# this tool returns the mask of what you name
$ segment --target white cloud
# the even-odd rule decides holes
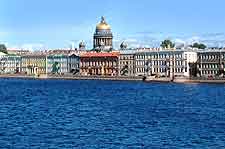
[[[138,43],[131,43],[133,44],[128,44],[129,47],[134,48],[140,48],[142,46]]]
[[[176,38],[174,41],[176,43],[181,44],[185,44],[187,42],[185,40]]]
[[[189,44],[192,44],[196,42],[200,42],[201,38],[197,36],[194,36],[189,38],[185,41]]]
[[[139,42],[137,41],[139,40],[132,38],[129,39],[125,39],[125,42],[131,43],[135,42]]]
[[[184,37],[178,38],[174,40],[175,42],[176,43],[181,44],[179,43],[184,43],[186,45],[190,45],[196,42],[201,43],[203,43],[210,47],[214,46],[216,47],[220,47],[225,45],[225,34],[223,33],[209,33],[205,34],[199,34],[198,36],[194,36]]]

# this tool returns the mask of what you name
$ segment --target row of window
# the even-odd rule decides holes
[[[102,61],[92,61],[94,62],[91,61],[89,62],[81,62],[81,67],[90,66],[108,66],[112,67],[113,66],[117,66],[117,62],[115,61],[111,62],[113,61],[108,61],[104,62]]]
[[[132,65],[134,63],[127,61],[124,61],[120,62],[120,65]]]
[[[200,59],[218,59],[221,57],[219,55],[200,55],[200,57],[199,55]],[[225,55],[221,55],[222,60],[223,59],[225,58]]]
[[[184,54],[184,58],[187,59],[192,59],[198,56],[195,54]]]
[[[169,69],[163,68],[153,68],[152,71],[152,73],[163,73],[167,71]],[[176,68],[174,69],[175,73],[183,73],[183,71],[187,72],[187,68],[183,69],[184,68]],[[136,68],[137,73],[143,73],[148,72],[151,70],[147,70],[144,68]]]
[[[29,66],[29,65],[33,66],[44,67],[46,66],[46,63],[40,62],[42,63],[22,63],[22,66],[25,67]]]
[[[198,67],[200,68],[218,68],[218,64],[203,64]]]
[[[164,61],[153,61],[149,62],[141,61],[136,61],[136,64],[137,66],[142,65],[140,66],[148,65],[152,65],[150,64],[155,65],[166,65],[170,66],[170,62]],[[182,66],[183,64],[183,62],[181,61],[175,61],[175,65]],[[187,66],[187,62],[185,60],[185,66]]]
[[[133,56],[122,56],[121,55],[120,60],[128,60],[133,59]]]
[[[164,58],[171,58],[169,57],[174,56],[176,58],[182,58],[182,54],[176,54],[172,55],[166,54],[156,54],[152,55],[137,55],[135,56],[137,60],[138,59],[155,59],[159,58],[164,59],[162,58],[166,59]]]

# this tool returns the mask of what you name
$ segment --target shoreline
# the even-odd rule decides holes
[[[120,81],[142,81],[142,77],[119,77],[103,76],[52,76],[54,75],[46,76],[40,76],[40,77],[25,75],[0,75],[0,78],[4,78],[8,79],[12,78],[25,79],[30,79],[43,80],[47,79],[52,80],[54,79],[59,80],[103,80]]]
[[[225,84],[225,79],[217,80],[213,79],[209,80],[199,79],[178,78],[175,78],[173,81],[169,78],[148,78],[144,81],[143,81],[143,77],[133,77],[109,76],[61,76],[55,75],[35,77],[36,76],[22,75],[0,75],[0,78],[11,79],[9,78],[22,79],[28,79],[43,80],[47,79],[52,80],[56,79],[57,80],[101,80],[120,81],[141,81],[148,83],[154,82],[169,83],[177,83],[186,84],[199,83],[218,84]]]

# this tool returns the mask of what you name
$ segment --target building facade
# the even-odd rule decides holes
[[[51,55],[47,56],[47,73],[50,74],[63,74],[68,73],[69,69],[68,71],[68,57],[65,55],[59,54],[57,55]]]
[[[30,75],[41,75],[46,74],[44,75],[51,74],[59,74],[74,73],[74,74],[79,72],[79,56],[73,54],[69,55],[58,54],[50,55],[43,54],[41,55],[34,54],[32,55],[21,56],[21,72]]]
[[[68,71],[69,73],[78,74],[79,73],[80,65],[79,67],[80,63],[80,57],[77,55],[73,54],[69,56],[68,59]]]
[[[74,74],[79,72],[79,56],[78,56],[74,54],[70,55],[49,55],[47,58],[48,74],[63,74],[74,73]]]
[[[196,52],[198,53],[197,70],[198,68],[198,76],[204,77],[208,77],[213,76],[213,77],[218,76],[224,76],[225,66],[225,50],[206,50],[204,51],[200,51]]]
[[[119,60],[119,75],[122,76],[134,76],[135,74],[134,60],[135,50],[131,50],[133,49],[129,50],[122,50],[120,51]]]
[[[29,75],[39,75],[46,74],[47,72],[47,56],[45,55],[39,55],[33,54],[31,55],[25,55],[21,57],[21,72]]]
[[[83,75],[87,76],[87,75],[91,76],[92,75],[113,76],[117,76],[118,74],[118,63],[119,53],[112,53],[114,52],[108,53],[104,53],[88,52],[90,53],[86,53],[80,56],[80,74]]]
[[[8,54],[10,55],[4,55],[0,56],[0,73],[3,74],[15,74],[20,72],[21,58],[20,56],[14,55]]]
[[[191,72],[190,63],[196,63],[197,59],[197,53],[195,52],[188,52],[180,50],[164,50],[160,51],[147,51],[137,52],[135,55],[135,72],[136,76],[148,76],[169,77],[189,77],[192,75]]]
[[[113,34],[112,34],[110,25],[108,25],[104,17],[103,18],[102,16],[101,21],[96,27],[96,28],[93,39],[93,49],[97,51],[111,51],[113,48]]]
[[[183,66],[184,64],[184,76],[187,77],[196,77],[197,75],[197,63],[198,59],[197,52],[195,51],[184,51],[183,55],[184,59]]]

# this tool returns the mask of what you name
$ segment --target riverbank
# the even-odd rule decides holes
[[[142,81],[143,79],[143,77],[121,77],[115,76],[117,77],[111,76],[81,76],[65,75],[50,75],[46,76],[46,75],[37,76],[21,75],[0,75],[0,78],[13,78],[30,79],[56,79],[73,80],[107,80],[124,81]]]
[[[143,81],[143,78],[144,77],[138,76],[133,77],[119,76],[82,76],[64,75],[43,75],[39,76],[21,75],[0,75],[0,78],[10,78],[29,79],[38,79],[42,80],[45,79],[54,79],[61,80],[59,79],[70,80],[104,80],[121,81]],[[161,82],[168,83],[172,82],[177,83],[216,83],[225,84],[225,79],[207,79],[197,78],[193,79],[185,78],[176,78],[172,80],[171,78],[162,78],[146,77],[148,78],[144,79],[145,82]]]
[[[146,80],[144,81],[149,82],[162,82],[169,83],[167,82],[182,83],[214,83],[214,84],[216,83],[225,84],[225,79],[209,79],[197,78],[193,79],[181,77],[175,78],[174,79],[168,78],[153,78],[149,77],[151,78],[146,78]]]

